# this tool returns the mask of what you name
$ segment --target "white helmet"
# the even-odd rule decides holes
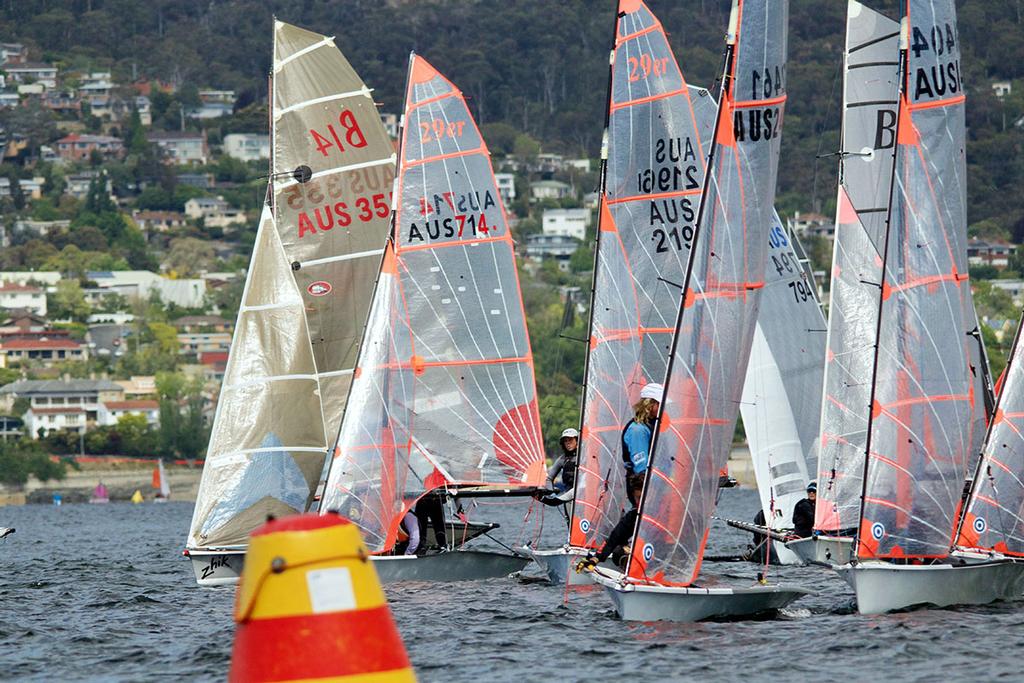
[[[574,428],[567,428],[561,433],[560,440],[568,438],[579,438],[579,432]]]
[[[663,398],[664,389],[662,385],[657,383],[648,383],[641,389],[640,396],[641,399],[652,399],[660,403],[662,402]]]

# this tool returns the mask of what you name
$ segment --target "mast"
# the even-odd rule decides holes
[[[908,58],[909,22],[904,18],[900,39],[898,81],[899,85],[897,118],[895,126],[891,174],[882,254],[881,281],[878,285],[879,290],[872,363],[871,388],[868,406],[868,416],[862,477],[860,520],[863,520],[866,500],[874,419],[882,323],[883,305],[886,298],[886,281],[888,274],[889,245],[891,234],[892,208],[896,182],[899,135],[903,117],[900,113],[906,105],[905,96],[905,78]],[[854,558],[860,545],[861,525],[859,523],[854,538]]]
[[[739,8],[742,0],[734,0],[730,16],[727,40],[723,58],[724,65],[718,101],[718,114],[715,120],[714,132],[708,154],[705,174],[694,226],[694,232],[682,286],[682,293],[670,349],[663,396],[659,408],[648,453],[648,462],[645,474],[645,484],[637,508],[637,518],[631,541],[630,565],[632,565],[639,538],[639,532],[650,490],[650,476],[655,460],[662,422],[668,401],[668,383],[671,378],[680,336],[679,332],[691,293],[690,286],[697,253],[697,246],[701,236],[708,194],[711,188],[715,157],[719,146],[720,129],[723,123],[723,113],[729,105],[728,94],[732,85],[732,72],[739,27]],[[725,125],[732,125],[731,117]]]
[[[612,91],[619,18],[626,14],[619,11],[619,0],[613,0],[615,6],[607,83],[607,92],[601,148],[601,157],[599,175],[598,208],[598,224],[595,231],[594,261],[588,314],[588,340],[584,368],[584,380],[581,392],[579,431],[580,436],[577,445],[576,470],[573,483],[573,499],[569,517],[570,521],[576,517],[576,494],[580,479],[579,472],[585,442],[584,435],[588,377],[592,347],[589,338],[593,333],[594,309],[602,231],[600,226],[605,200],[607,174]]]

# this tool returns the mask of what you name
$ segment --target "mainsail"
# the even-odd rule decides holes
[[[621,453],[621,432],[644,383],[663,381],[673,327],[681,296],[680,287],[693,234],[695,217],[704,175],[707,149],[714,123],[715,105],[707,90],[687,86],[659,21],[641,0],[620,0],[611,72],[605,169],[599,229],[577,484],[570,533],[570,544],[588,548],[602,541],[621,516],[625,491]]]
[[[270,515],[303,512],[309,505],[342,416],[362,328],[369,308],[372,284],[386,237],[394,154],[369,91],[329,38],[275,20],[271,128],[273,147],[271,184],[272,207],[263,210],[234,334],[188,540],[189,549],[244,545],[249,533]]]
[[[959,505],[971,452],[974,404],[970,344],[974,343],[965,333],[972,323],[966,257],[964,93],[960,70],[960,53],[953,0],[908,0],[901,55],[907,68],[902,75],[896,127],[896,162],[883,261],[884,276],[878,301],[879,321],[868,426],[867,457],[857,552],[860,558],[946,557],[953,543]]]
[[[768,256],[765,280],[740,407],[766,523],[776,529],[791,528],[793,508],[805,495],[810,457],[814,456],[818,434],[825,346],[825,323],[812,274],[805,268],[798,255],[794,236],[786,234],[776,213],[767,238]]]
[[[1024,556],[1024,348],[1019,344],[1023,324],[1018,326],[995,412],[985,444],[982,462],[975,479],[969,503],[961,525],[959,544],[966,547],[993,550],[1010,555]]]
[[[726,62],[719,112],[697,224],[683,285],[684,297],[675,324],[663,401],[627,572],[632,579],[675,585],[690,585],[698,573],[718,488],[718,475],[729,454],[757,315],[759,294],[764,285],[769,230],[773,223],[773,202],[785,99],[785,62],[787,47],[788,1],[772,0],[756,3],[734,0],[727,39]]]
[[[899,23],[852,0],[848,4],[838,202],[831,283],[820,444],[815,529],[832,532],[854,530],[858,526],[871,388],[870,384],[877,327],[878,294],[892,174],[897,110]]]
[[[380,273],[351,397],[328,478],[321,511],[337,510],[358,521],[368,547],[377,552],[392,547],[402,511],[424,493],[438,487],[497,484],[506,487],[542,487],[545,475],[533,366],[512,241],[485,144],[460,91],[419,56],[412,55],[406,101],[393,230]]]

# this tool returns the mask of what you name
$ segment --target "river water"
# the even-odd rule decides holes
[[[1020,679],[1019,647],[1024,646],[1024,602],[961,609],[925,610],[866,618],[852,612],[852,593],[838,577],[823,568],[773,568],[771,576],[817,590],[774,619],[696,624],[637,624],[618,621],[606,596],[596,588],[574,589],[508,580],[454,584],[422,584],[388,588],[392,609],[420,681],[491,681],[716,680],[828,680],[847,675],[859,680]],[[191,514],[191,503],[162,504],[32,506],[0,508],[0,526],[16,526],[17,532],[0,543],[0,680],[138,681],[178,677],[190,680],[223,680],[230,662],[234,587],[199,589],[180,551]],[[512,543],[536,535],[537,511],[524,524],[525,503],[492,503],[476,508],[471,517],[503,522],[497,538]],[[758,505],[754,490],[725,491],[720,509],[722,516],[751,519]],[[711,553],[724,554],[741,550],[748,536],[717,523],[708,546]],[[705,563],[704,575],[733,576],[735,584],[748,585],[757,571],[752,564]],[[565,524],[548,508],[541,537],[552,545],[561,544]]]

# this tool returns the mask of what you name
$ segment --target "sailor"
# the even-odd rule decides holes
[[[622,432],[622,457],[626,472],[626,494],[633,507],[625,513],[612,530],[598,553],[589,555],[576,564],[577,572],[587,571],[611,557],[615,564],[623,568],[630,551],[628,544],[635,529],[638,513],[637,508],[644,486],[647,474],[650,447],[655,423],[663,396],[664,390],[662,384],[650,383],[642,388],[639,401],[634,405],[634,417],[628,421]]]
[[[800,537],[810,537],[813,531],[815,515],[816,497],[817,484],[814,480],[807,485],[807,497],[801,500],[795,505],[793,515],[794,533]]]
[[[578,442],[579,432],[574,428],[567,428],[562,432],[559,442],[562,452],[549,469],[547,475],[546,487],[558,493],[574,488],[577,465]]]
[[[411,555],[415,555],[420,545],[420,538],[419,521],[411,508],[403,516],[398,529],[398,542],[395,547],[396,554]]]
[[[418,500],[414,509],[414,514],[418,521],[419,531],[420,550],[425,551],[428,547],[426,530],[428,523],[432,526],[437,546],[441,552],[447,550],[443,504],[440,496],[433,493],[429,493]]]
[[[638,505],[637,491],[642,490],[648,464],[650,447],[653,435],[654,424],[657,418],[664,391],[663,385],[655,383],[647,383],[640,392],[640,399],[634,406],[634,417],[627,422],[622,432],[622,457],[626,475],[627,498],[634,507]]]

